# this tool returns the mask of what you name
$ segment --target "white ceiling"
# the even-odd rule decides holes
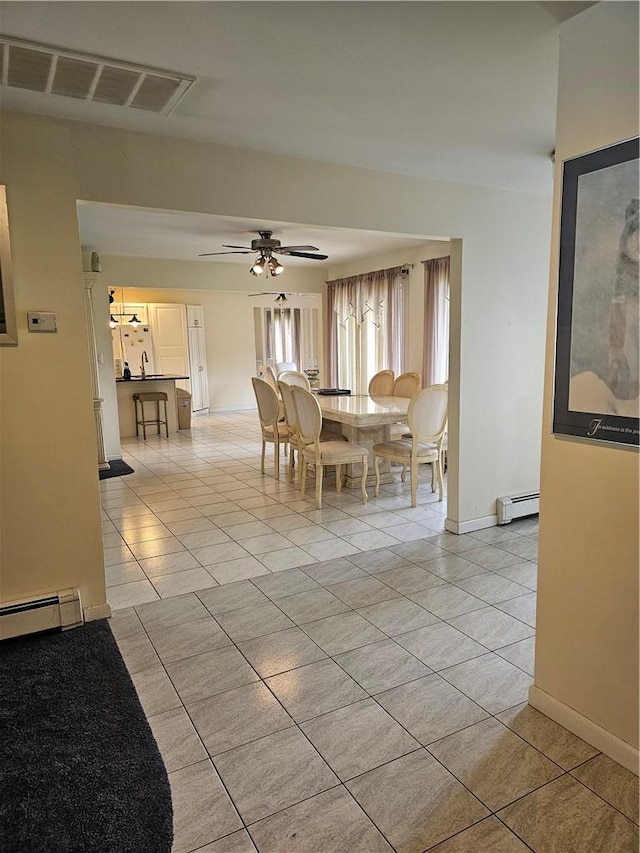
[[[0,92],[3,107],[400,174],[541,193],[551,192],[550,153],[554,146],[558,22],[591,3],[483,2],[169,2],[1,2],[0,25],[3,34],[65,48],[195,75],[198,79],[170,117],[4,87]],[[130,210],[116,206],[86,205],[80,210],[82,242],[109,253],[192,259],[201,252],[221,250],[221,243],[247,243],[259,228],[271,228],[284,244],[311,243],[330,256],[329,264],[415,244],[416,239],[258,222]],[[219,261],[246,261],[245,256],[229,255]]]
[[[387,252],[408,250],[424,243],[425,237],[312,226],[278,222],[267,222],[249,219],[226,218],[201,214],[152,210],[123,206],[82,202],[77,206],[82,244],[100,251],[104,255],[110,254],[196,261],[200,253],[225,251],[224,244],[248,246],[259,230],[270,229],[283,245],[314,245],[323,254],[329,255],[329,259],[323,262],[281,256],[284,265],[297,265],[326,267]],[[249,263],[253,256],[238,254],[199,259],[203,262]]]

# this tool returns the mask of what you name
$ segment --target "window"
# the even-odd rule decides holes
[[[369,381],[374,374],[383,369],[392,369],[397,374],[403,372],[404,356],[404,276],[401,266],[334,281],[328,283],[328,329],[329,374],[331,387],[349,388],[355,394],[366,393]]]

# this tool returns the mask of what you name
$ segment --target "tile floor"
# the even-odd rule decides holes
[[[176,853],[375,853],[379,851],[467,853],[633,853],[638,849],[638,778],[525,704],[533,673],[537,519],[528,519],[461,537],[443,531],[444,508],[431,493],[427,467],[415,509],[409,507],[408,485],[388,485],[364,507],[356,495],[327,488],[322,511],[286,483],[260,474],[257,417],[252,412],[195,417],[192,430],[173,439],[128,440],[122,449],[135,474],[102,482],[105,558],[114,632],[165,760],[172,787]]]

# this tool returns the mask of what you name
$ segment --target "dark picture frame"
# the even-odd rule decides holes
[[[17,329],[13,288],[13,280],[9,234],[8,214],[6,196],[6,188],[0,185],[0,346],[18,345]]]
[[[563,165],[553,417],[553,433],[593,441],[638,447],[639,442],[638,354],[639,344],[638,274],[639,140],[635,138],[565,161]]]

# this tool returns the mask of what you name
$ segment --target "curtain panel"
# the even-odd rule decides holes
[[[366,393],[370,378],[379,370],[392,369],[397,374],[402,373],[404,361],[404,279],[401,266],[327,282],[328,289],[326,335],[330,387],[350,388],[353,393]]]
[[[425,304],[424,327],[423,374],[425,388],[430,385],[448,382],[449,328],[449,284],[450,258],[447,256],[439,258],[423,261],[424,269]]]

